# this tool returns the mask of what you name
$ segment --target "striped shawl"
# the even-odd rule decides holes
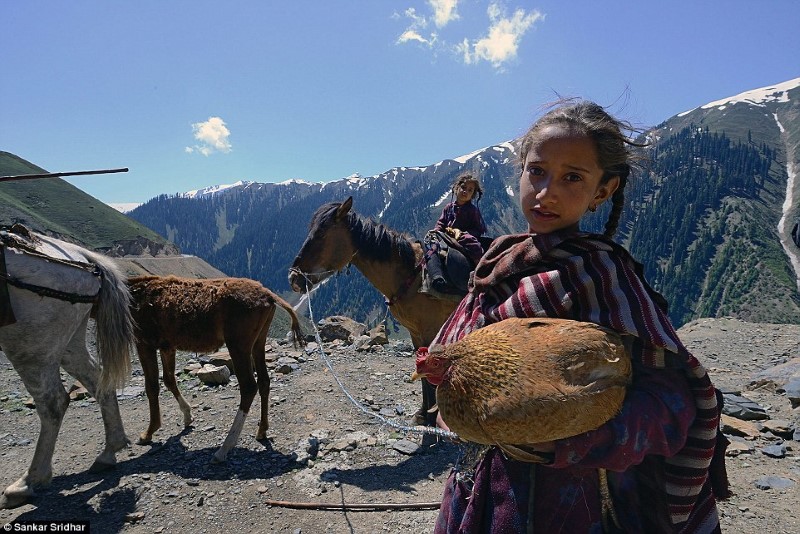
[[[432,343],[449,344],[478,328],[511,317],[557,317],[596,323],[620,332],[627,341],[631,356],[650,368],[683,368],[696,403],[697,413],[684,448],[676,455],[665,460],[665,489],[670,518],[678,531],[686,526],[704,484],[708,478],[711,461],[714,454],[719,422],[719,410],[714,388],[704,368],[687,350],[679,340],[668,318],[664,299],[647,285],[643,277],[642,268],[623,247],[600,235],[561,231],[542,235],[521,234],[505,236],[496,240],[475,269],[468,294],[444,325]]]

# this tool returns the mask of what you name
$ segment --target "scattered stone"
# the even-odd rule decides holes
[[[328,446],[328,449],[335,452],[346,451],[351,451],[356,449],[358,445],[357,440],[350,438],[345,437],[334,441]]]
[[[755,438],[760,434],[758,427],[753,423],[732,417],[722,413],[721,420],[721,429],[723,433],[730,435]]]
[[[392,444],[392,448],[403,454],[409,455],[413,455],[417,453],[419,449],[419,445],[409,440],[402,439],[398,440]]]
[[[354,340],[366,332],[366,325],[359,323],[348,317],[342,316],[332,316],[319,321],[318,325],[321,339],[327,342],[339,340],[352,344]]]
[[[790,380],[787,384],[778,390],[778,393],[785,393],[791,403],[792,409],[800,407],[800,378],[795,378]]]
[[[145,513],[140,511],[141,512],[132,512],[125,515],[124,521],[127,523],[136,523],[140,521],[145,518]]]
[[[302,465],[307,465],[310,460],[313,461],[319,453],[320,441],[316,438],[312,436],[300,441],[293,452],[296,462]]]
[[[117,392],[117,399],[128,399],[137,397],[145,393],[144,387],[130,385],[125,387],[120,391]]]
[[[275,372],[282,374],[289,374],[300,369],[300,367],[296,359],[289,357],[282,357],[277,360],[275,367]]]
[[[731,438],[730,442],[726,450],[726,456],[731,457],[735,457],[741,454],[752,454],[755,450],[755,446],[751,443],[749,443],[740,438]]]
[[[777,391],[783,389],[789,383],[795,380],[800,380],[800,357],[795,357],[787,362],[771,367],[759,372],[754,375],[751,384],[762,384],[765,382],[773,382]]]
[[[771,489],[787,489],[794,486],[795,482],[787,478],[776,476],[768,475],[761,477],[755,481],[755,486],[760,489],[764,490]]]
[[[370,346],[379,345],[387,345],[389,341],[384,324],[379,324],[368,332]]]
[[[790,439],[793,433],[792,424],[787,420],[781,419],[766,420],[762,425],[762,432],[770,432],[775,435],[785,438]]]
[[[196,376],[197,372],[202,369],[202,365],[197,362],[192,362],[185,365],[183,369],[183,373],[188,374],[192,376]]]
[[[229,370],[232,374],[234,371],[233,362],[231,357],[228,351],[220,351],[215,353],[208,355],[207,359],[209,364],[217,366],[227,366]]]
[[[230,382],[231,372],[229,368],[225,365],[219,366],[211,364],[205,364],[197,373],[197,378],[207,385],[225,385]]]
[[[769,418],[765,409],[755,402],[740,395],[728,394],[724,394],[724,400],[723,413],[736,418],[744,420],[763,420]]]
[[[785,458],[787,451],[786,447],[783,443],[779,445],[772,445],[762,448],[761,452],[766,455],[775,458]]]
[[[91,396],[88,391],[81,383],[76,381],[69,390],[69,396],[71,401],[75,401],[87,399]]]

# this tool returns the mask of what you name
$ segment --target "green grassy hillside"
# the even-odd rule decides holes
[[[0,182],[0,226],[21,223],[37,231],[57,236],[99,250],[110,248],[114,242],[134,239],[141,237],[159,244],[165,244],[166,240],[142,224],[122,214],[60,178],[47,178],[31,180]],[[8,152],[0,151],[0,176],[43,173],[48,171]]]

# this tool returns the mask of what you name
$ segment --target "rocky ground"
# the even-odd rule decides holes
[[[85,472],[102,447],[102,422],[93,399],[74,400],[67,412],[55,452],[53,485],[41,491],[31,504],[0,512],[0,526],[12,521],[82,519],[90,521],[92,532],[158,533],[237,532],[341,533],[404,532],[431,532],[437,511],[423,509],[330,511],[317,509],[314,503],[370,505],[395,504],[423,508],[438,501],[450,467],[458,455],[458,446],[448,443],[423,451],[420,435],[391,425],[406,423],[420,403],[420,385],[409,381],[413,360],[410,343],[400,340],[379,348],[359,351],[339,342],[322,344],[334,371],[330,370],[313,344],[304,351],[272,340],[269,355],[273,369],[268,441],[255,441],[256,419],[249,418],[239,443],[224,466],[208,462],[230,426],[238,400],[237,382],[215,387],[203,386],[197,378],[183,373],[180,384],[195,412],[194,428],[182,429],[182,417],[170,393],[160,395],[165,424],[152,446],[134,445],[118,454],[119,466],[102,476]],[[734,441],[727,462],[735,496],[720,505],[724,531],[740,533],[800,533],[800,445],[797,441],[800,409],[792,409],[788,395],[777,386],[774,374],[800,376],[799,363],[793,372],[786,362],[800,361],[800,326],[755,324],[726,319],[692,322],[679,331],[687,346],[707,365],[716,384],[742,404],[741,417],[770,417],[762,420],[726,419],[726,430]],[[0,487],[6,487],[22,473],[31,459],[39,427],[35,411],[24,404],[29,397],[7,360],[0,354]],[[126,431],[133,440],[145,426],[148,414],[140,370],[136,373],[119,400]],[[276,501],[307,504],[310,510],[277,506]],[[178,364],[182,368],[198,356],[183,353]],[[337,377],[361,407],[356,406],[338,386]]]

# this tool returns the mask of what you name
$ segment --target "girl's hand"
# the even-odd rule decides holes
[[[449,432],[450,430],[448,426],[443,420],[441,414],[441,412],[437,412],[436,423],[436,427],[445,431]]]
[[[461,237],[462,231],[456,228],[450,227],[446,227],[448,228],[445,228],[446,233],[450,235],[452,237],[457,240]]]

